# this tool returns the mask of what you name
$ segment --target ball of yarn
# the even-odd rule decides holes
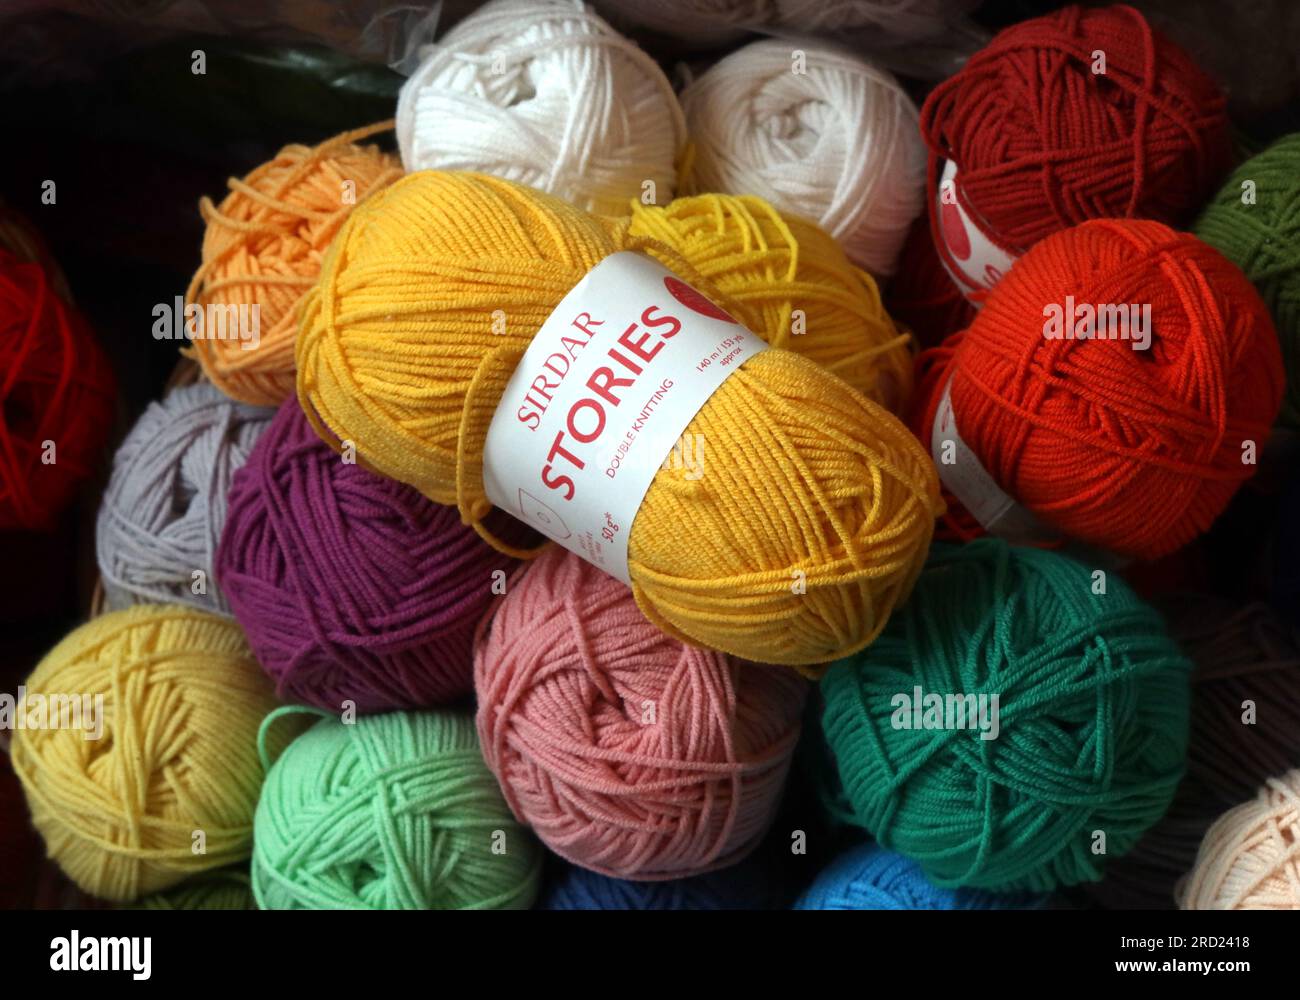
[[[1290,428],[1300,427],[1300,384],[1296,383],[1300,359],[1300,132],[1281,138],[1263,152],[1245,162],[1230,177],[1202,213],[1195,226],[1195,233],[1238,265],[1257,288],[1275,320],[1287,377],[1287,386],[1279,421]]]
[[[205,335],[221,329],[205,318],[245,309],[257,336],[194,336],[190,350],[211,382],[233,398],[255,405],[274,406],[293,394],[297,305],[318,277],[322,254],[353,207],[368,194],[396,180],[403,173],[397,159],[374,146],[359,146],[355,141],[391,127],[388,123],[339,135],[316,146],[290,145],[242,179],[229,179],[230,192],[217,207],[205,196],[199,206],[206,225],[201,262],[186,293],[186,304],[203,310]]]
[[[930,149],[930,190],[935,191],[942,161],[953,161],[957,168],[955,199],[992,242],[1014,257],[1053,233],[1089,219],[1131,217],[1152,219],[1175,225],[1188,221],[1220,183],[1232,160],[1225,99],[1214,80],[1133,8],[1122,4],[1086,10],[1076,5],[1008,27],[928,95],[921,112],[921,130]],[[930,215],[940,255],[951,266],[956,261],[939,234],[953,220],[941,218],[931,198]]]
[[[928,443],[942,396],[948,391],[958,434],[998,487],[1049,527],[1073,539],[1140,559],[1157,559],[1204,533],[1256,467],[1251,455],[1261,452],[1282,397],[1283,375],[1276,335],[1265,304],[1238,268],[1200,240],[1149,220],[1096,220],[1041,240],[996,286],[967,330],[919,360],[917,433]],[[1076,340],[1070,304],[1097,309],[1097,336]],[[1125,312],[1119,326],[1104,324],[1101,310],[1113,305]],[[1062,319],[1055,338],[1049,332],[1051,306]],[[1134,324],[1144,325],[1149,342],[1143,349]]]
[[[1179,907],[1186,910],[1300,909],[1300,770],[1292,770],[1268,780],[1254,799],[1227,812],[1207,831],[1195,863],[1180,889]]]
[[[657,472],[629,532],[629,567],[637,602],[653,623],[681,640],[762,662],[812,665],[870,642],[919,573],[938,505],[934,468],[914,437],[895,418],[804,357],[774,348],[749,360],[712,395],[684,430],[723,458],[691,481],[672,469]],[[321,283],[308,300],[298,345],[299,398],[321,436],[354,441],[364,462],[441,503],[456,503],[464,521],[479,525],[491,507],[484,491],[481,456],[490,418],[528,342],[557,304],[597,262],[627,246],[595,219],[554,198],[487,175],[421,171],[369,199],[349,220],[326,260]],[[691,262],[660,245],[656,251],[682,278],[730,309]],[[506,315],[505,333],[493,333],[493,312]],[[691,525],[690,545],[683,545],[682,525]]]
[[[793,905],[794,910],[983,910],[1021,908],[1036,905],[1038,901],[1032,897],[1017,895],[1004,896],[968,888],[941,888],[928,881],[917,862],[873,844],[864,844],[843,853],[824,869]]]
[[[1055,553],[982,539],[960,547],[938,545],[913,594],[868,652],[835,663],[822,681],[824,733],[857,824],[867,829],[884,848],[910,856],[939,887],[969,886],[997,891],[1045,891],[1099,878],[1106,857],[1122,856],[1165,811],[1182,775],[1187,743],[1190,665],[1167,634],[1161,617],[1112,575],[1100,595],[1092,569]],[[1093,852],[1103,834],[1105,854]]]
[[[116,395],[115,380],[105,354],[81,315],[57,295],[44,268],[0,247],[0,530],[49,530],[74,497],[79,486],[94,473],[112,426]]]
[[[31,727],[14,729],[11,756],[48,854],[77,885],[92,895],[114,900],[131,900],[176,885],[188,876],[247,859],[252,844],[253,816],[262,778],[256,746],[259,725],[276,704],[271,686],[251,655],[240,629],[232,621],[179,606],[141,605],[99,617],[73,631],[45,657],[25,683],[26,692],[17,709]],[[283,728],[267,736],[277,742],[288,732]],[[31,725],[42,718],[51,729]],[[203,852],[194,850],[201,833]],[[60,725],[53,729],[56,708]]]
[[[1112,908],[1174,908],[1176,883],[1192,866],[1205,831],[1221,814],[1248,799],[1268,777],[1282,773],[1300,759],[1300,637],[1262,604],[1236,606],[1219,599],[1183,593],[1170,595],[1159,602],[1173,635],[1194,663],[1187,772],[1167,813],[1126,856],[1109,861],[1103,881],[1090,890],[1090,895]]]
[[[137,909],[163,911],[228,910],[257,910],[248,873],[242,867],[219,870],[194,877],[169,890],[146,897],[137,904]]]
[[[917,108],[891,74],[849,53],[828,46],[804,45],[802,71],[794,72],[789,41],[767,40],[747,45],[715,64],[684,91],[681,99],[694,150],[687,186],[693,190],[758,195],[788,213],[814,220],[840,242],[851,259],[877,276],[890,275],[910,224],[923,211],[926,180],[926,152],[919,133]]]
[[[927,217],[923,216],[913,224],[900,252],[896,272],[884,289],[884,302],[888,313],[902,329],[910,330],[921,348],[936,347],[947,338],[968,326],[975,316],[975,308],[953,282],[940,262]]]
[[[752,860],[736,866],[687,878],[648,882],[617,879],[576,866],[568,866],[548,884],[539,906],[543,910],[647,910],[704,911],[772,909],[774,904],[772,879],[764,867]]]
[[[175,388],[163,400],[149,404],[114,456],[112,476],[100,506],[96,532],[96,553],[108,606],[116,610],[135,603],[179,603],[229,615],[229,604],[213,576],[216,550],[225,522],[232,479],[273,417],[275,411],[235,402],[207,382]]]
[[[608,226],[615,240],[652,240],[645,250],[671,268],[680,257],[688,260],[735,309],[734,317],[772,346],[784,348],[810,358],[892,412],[901,411],[911,392],[913,361],[907,336],[898,330],[886,312],[875,280],[851,264],[837,243],[824,230],[793,215],[785,215],[759,197],[704,195],[678,198],[665,207],[635,205],[628,220]],[[659,243],[677,253],[675,258],[655,248]]]
[[[652,880],[685,877],[733,864],[755,848],[774,817],[798,735],[806,682],[787,669],[734,662],[726,656],[687,646],[662,633],[643,617],[626,585],[557,546],[541,556],[518,577],[482,631],[474,653],[478,732],[485,757],[513,810],[555,853],[581,866],[618,878]]]
[[[454,27],[440,42],[429,46],[422,63],[402,87],[397,110],[397,134],[405,169],[479,170],[550,192],[581,208],[604,214],[625,214],[630,200],[651,192],[653,201],[668,202],[674,194],[677,158],[685,141],[685,123],[673,88],[655,61],[584,5],[573,0],[493,0]]]
[[[274,680],[280,698],[338,712],[350,701],[360,713],[420,707],[452,701],[473,689],[473,632],[513,560],[491,548],[460,520],[454,508],[432,503],[413,488],[375,474],[338,455],[316,435],[294,398],[285,402],[233,480],[225,525],[216,559],[216,577],[260,662]]]
[[[527,831],[514,822],[492,775],[483,762],[470,714],[443,710],[360,716],[351,725],[327,716],[293,741],[268,771],[256,814],[252,875],[254,895],[261,909],[523,909],[533,904],[540,879],[542,852]]]

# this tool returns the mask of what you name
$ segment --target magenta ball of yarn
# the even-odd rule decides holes
[[[294,398],[285,402],[233,480],[228,513],[217,556],[216,575],[259,661],[275,681],[280,698],[338,712],[351,701],[361,713],[438,705],[467,694],[472,688],[473,631],[516,562],[492,549],[448,507],[432,503],[417,491],[347,461],[317,437]]]
[[[688,877],[733,865],[755,848],[774,817],[799,731],[806,683],[789,668],[761,666],[682,644],[658,630],[640,612],[629,588],[564,550],[555,547],[511,580],[508,593],[481,627],[475,650],[477,722],[483,753],[517,819],[529,825],[551,850],[577,865],[616,878],[648,881]]]

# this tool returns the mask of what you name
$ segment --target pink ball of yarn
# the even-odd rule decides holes
[[[433,503],[413,489],[348,462],[317,437],[295,399],[286,400],[234,479],[216,564],[216,575],[259,661],[275,681],[280,698],[337,712],[350,700],[361,713],[439,705],[471,691],[474,629],[493,600],[494,572],[501,583],[516,561],[495,551],[460,521],[455,509]]]
[[[612,877],[650,881],[690,876],[733,865],[756,846],[774,817],[799,731],[806,683],[787,669],[750,664],[682,644],[648,623],[627,587],[563,549],[553,548],[516,576],[492,617],[483,621],[475,649],[475,686],[479,703],[477,721],[483,752],[517,818],[530,825],[548,847],[571,862]]]

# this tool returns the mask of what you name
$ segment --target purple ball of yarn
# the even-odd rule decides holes
[[[286,400],[232,483],[228,514],[217,555],[216,575],[258,659],[276,683],[280,698],[337,712],[353,701],[359,714],[431,706],[453,700],[472,691],[472,643],[474,630],[493,598],[494,572],[508,573],[516,561],[490,548],[451,508],[433,503],[413,489],[346,461],[317,437],[295,399]]]

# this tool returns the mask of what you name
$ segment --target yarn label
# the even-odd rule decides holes
[[[733,372],[768,345],[695,289],[646,255],[624,250],[600,261],[564,298],[538,330],[510,380],[490,424],[484,448],[484,483],[490,501],[629,585],[628,540],[637,510],[659,470],[688,482],[704,476],[704,442],[687,440],[682,434],[703,405]]]
[[[956,196],[958,167],[954,161],[948,160],[944,166],[935,196],[939,230],[948,253],[939,257],[953,281],[974,306],[981,306],[987,293],[1011,267],[1016,258],[995,244],[987,234],[987,229],[975,221]]]
[[[950,395],[951,383],[949,379],[938,406],[932,428],[931,453],[943,484],[987,531],[1010,542],[1024,544],[1043,544],[1057,541],[1059,536],[1037,519],[1034,515],[1001,489],[974,452],[964,441],[959,433]]]

